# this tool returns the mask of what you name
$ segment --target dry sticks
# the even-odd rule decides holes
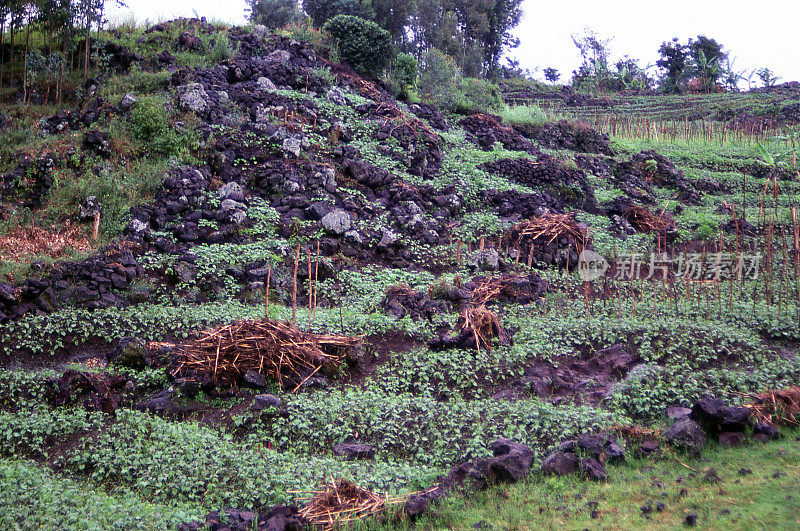
[[[575,217],[575,213],[559,214],[548,213],[541,216],[533,217],[529,220],[517,224],[512,227],[510,233],[511,238],[515,239],[517,247],[519,246],[524,238],[529,237],[533,240],[544,238],[548,239],[547,243],[550,243],[562,236],[565,236],[577,243],[584,244],[587,236],[584,229],[578,226]]]
[[[381,513],[390,505],[404,503],[407,498],[389,498],[360,487],[346,480],[340,480],[336,481],[331,478],[331,484],[325,484],[321,490],[308,492],[311,496],[308,504],[299,510],[300,516],[312,524],[323,528],[327,531],[348,523]],[[302,491],[290,491],[290,493],[302,493]]]
[[[336,372],[346,352],[360,343],[360,338],[341,336],[304,333],[295,326],[281,322],[266,320],[262,321],[243,321],[202,332],[199,338],[180,348],[176,360],[177,366],[172,372],[174,376],[185,376],[195,379],[234,383],[253,370],[280,383],[284,375],[296,380],[306,378],[309,372]]]

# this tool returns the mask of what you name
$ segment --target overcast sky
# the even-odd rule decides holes
[[[520,47],[509,54],[520,60],[521,66],[531,69],[552,66],[560,70],[564,82],[581,61],[570,37],[570,33],[581,33],[584,27],[590,27],[603,37],[612,38],[610,46],[612,59],[626,54],[639,59],[642,66],[656,61],[658,48],[662,41],[677,37],[683,41],[702,33],[721,42],[735,60],[734,69],[749,71],[766,65],[785,81],[800,80],[800,0],[669,0],[665,1],[625,0],[523,0],[523,20],[515,32],[521,42]],[[181,16],[198,15],[231,23],[244,23],[245,0],[125,0],[137,20],[155,22]],[[123,16],[119,9],[113,9],[111,18]]]

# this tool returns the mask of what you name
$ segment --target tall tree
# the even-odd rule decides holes
[[[488,21],[489,25],[484,41],[484,54],[486,66],[486,72],[489,77],[494,77],[498,69],[500,60],[506,50],[519,46],[519,39],[515,38],[511,32],[519,23],[522,15],[521,4],[522,0],[495,0],[495,4],[489,13]]]
[[[315,27],[322,27],[325,22],[338,15],[351,15],[360,17],[369,20],[374,20],[375,16],[371,0],[302,0],[303,8],[305,12],[312,20]]]
[[[698,35],[696,40],[690,39],[687,46],[691,60],[693,74],[699,78],[705,91],[709,93],[713,91],[717,82],[722,75],[723,71],[722,65],[728,54],[723,50],[723,46],[713,38],[709,38],[704,35]]]
[[[374,21],[389,32],[396,47],[407,50],[408,40],[408,36],[407,29],[411,21],[411,17],[417,8],[415,0],[372,0],[372,7],[374,11]]]
[[[660,58],[656,62],[657,67],[661,69],[664,73],[661,80],[662,90],[669,92],[678,92],[680,83],[683,79],[687,65],[688,52],[685,46],[679,42],[677,37],[668,42],[663,42],[659,49]]]
[[[294,20],[299,14],[299,8],[297,0],[246,0],[250,21],[257,24],[261,24],[271,29],[276,29],[285,26]]]

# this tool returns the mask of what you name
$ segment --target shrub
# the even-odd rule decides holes
[[[147,153],[167,156],[174,156],[184,152],[191,143],[186,134],[178,134],[171,126],[167,118],[162,99],[149,97],[140,99],[137,105],[131,110],[128,122],[129,131],[137,139],[147,144]]]
[[[218,63],[230,59],[235,55],[235,51],[231,45],[226,33],[219,33],[214,40],[213,46],[209,55],[210,60],[214,63]]]
[[[430,101],[442,107],[451,108],[458,97],[458,89],[460,74],[457,66],[454,60],[440,51],[434,48],[425,53],[422,59],[422,65],[419,72],[418,89],[423,96]]]
[[[414,56],[406,53],[401,53],[396,56],[393,64],[392,79],[398,85],[400,93],[407,96],[411,88],[415,85],[417,78],[417,61]]]
[[[299,41],[307,42],[311,44],[317,54],[333,62],[339,62],[337,47],[331,36],[328,32],[316,29],[311,25],[306,22],[298,22],[289,25],[277,32],[280,35],[287,36]]]
[[[477,111],[491,111],[496,112],[502,110],[505,106],[503,101],[501,92],[498,85],[485,80],[474,78],[462,78],[459,83],[457,95],[453,107],[454,112],[465,114]]]
[[[375,23],[358,17],[346,15],[337,15],[322,26],[337,42],[339,55],[341,61],[348,64],[361,74],[375,78],[387,67],[391,58],[392,48],[390,34]]]

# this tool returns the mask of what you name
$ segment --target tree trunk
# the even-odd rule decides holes
[[[5,58],[5,54],[3,46],[4,42],[5,22],[5,12],[0,15],[0,88],[2,88],[4,79]]]
[[[27,71],[28,65],[29,43],[30,30],[31,24],[31,20],[29,16],[28,18],[26,27],[25,50],[24,62],[23,77],[23,103],[25,103],[25,98],[27,95],[28,104],[30,104],[30,93],[27,89]]]

